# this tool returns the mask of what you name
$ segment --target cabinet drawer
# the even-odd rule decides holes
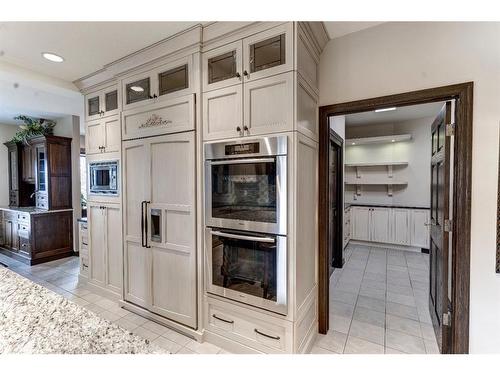
[[[17,219],[20,221],[27,223],[29,223],[30,219],[30,215],[27,213],[21,212],[17,214]]]
[[[29,239],[29,238],[21,236],[21,234],[19,231],[19,250],[21,253],[30,254],[31,252],[31,245]]]
[[[290,351],[292,326],[290,322],[277,318],[233,305],[214,300],[209,300],[206,320],[207,320],[207,328],[211,331],[266,353],[282,353]]]

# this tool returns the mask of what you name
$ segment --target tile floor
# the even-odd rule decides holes
[[[348,245],[345,252],[345,266],[341,269],[336,269],[330,278],[330,329],[327,335],[319,335],[311,353],[338,354],[347,353],[364,354],[396,354],[400,353],[413,354],[438,354],[439,352],[428,308],[428,286],[429,258],[428,254],[356,245]]]
[[[327,335],[320,335],[310,353],[318,354],[367,353],[386,354],[406,353],[411,354],[435,354],[439,353],[428,309],[428,276],[429,258],[426,254],[354,245],[346,247],[344,268],[335,270],[330,279],[330,330]],[[165,348],[173,353],[184,354],[224,354],[228,352],[210,343],[200,343],[179,333],[119,307],[116,302],[93,293],[78,283],[78,258],[72,257],[30,267],[0,254],[0,262],[7,264],[9,268],[113,322]]]
[[[94,312],[104,318],[117,324],[122,327],[143,337],[168,350],[172,353],[183,354],[225,354],[229,352],[207,342],[200,343],[175,331],[119,307],[116,302],[93,293],[84,286],[78,284],[79,261],[77,257],[66,258],[30,267],[0,253],[0,262],[8,265],[10,269],[31,280],[69,299],[83,307]]]

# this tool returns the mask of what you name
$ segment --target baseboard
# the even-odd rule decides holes
[[[121,295],[120,294],[102,287],[94,284],[90,281],[87,279],[85,287],[89,290],[94,293],[102,296],[109,299],[117,302],[121,297]]]
[[[132,312],[145,318],[167,327],[193,339],[202,343],[203,339],[203,333],[194,329],[160,316],[149,311],[141,307],[120,299],[118,302],[120,306],[127,310]]]
[[[413,252],[421,252],[421,248],[419,247],[400,245],[384,243],[371,242],[358,240],[352,240],[348,243],[355,245],[362,245],[372,247],[388,248],[389,249],[406,251]]]

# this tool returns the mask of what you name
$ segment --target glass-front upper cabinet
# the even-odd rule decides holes
[[[243,67],[242,66],[242,42],[241,40],[203,53],[203,91],[208,91],[237,84],[242,82]]]
[[[36,156],[37,163],[36,190],[39,192],[45,192],[47,189],[47,164],[46,151],[45,146],[36,146],[36,152],[37,158]]]
[[[151,100],[151,103],[168,98],[172,98],[188,94],[192,91],[191,76],[191,63],[192,55],[179,59],[142,73],[127,78],[122,81],[123,97],[123,109],[125,110],[149,103],[143,103]]]
[[[116,85],[114,85],[95,92],[90,93],[86,95],[86,121],[90,121],[118,114],[119,108],[119,104],[118,91]]]
[[[293,69],[293,23],[289,22],[249,37],[243,40],[244,64],[243,76],[245,81],[257,79],[289,71]]]

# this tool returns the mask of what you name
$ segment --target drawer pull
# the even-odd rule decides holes
[[[276,340],[280,340],[280,336],[275,336],[269,335],[259,331],[256,327],[254,330],[256,333],[268,338]]]
[[[84,245],[88,246],[88,243],[86,243],[82,241],[82,245]]]
[[[215,314],[211,315],[213,316],[213,318],[217,319],[226,323],[233,324],[234,322],[235,321],[231,320],[224,319],[220,317],[219,317]]]

